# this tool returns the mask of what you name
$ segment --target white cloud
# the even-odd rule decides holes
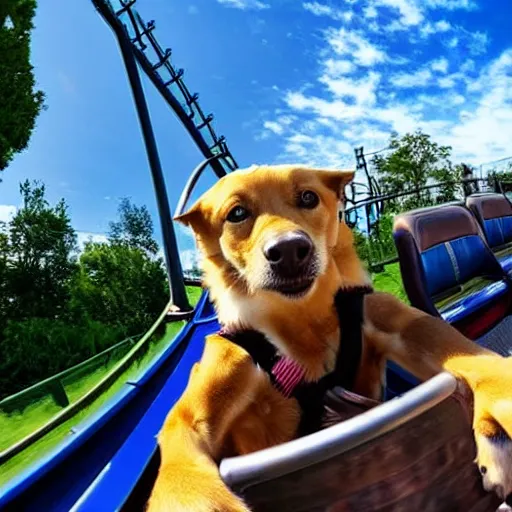
[[[374,19],[378,17],[378,12],[375,6],[373,5],[367,5],[367,6],[363,8],[363,14],[365,18],[370,19]]]
[[[321,83],[325,84],[328,90],[332,92],[334,96],[343,99],[353,99],[355,104],[359,106],[365,105],[370,106],[376,104],[376,90],[381,78],[380,74],[372,71],[359,79],[339,78],[333,78],[327,75],[323,75],[318,79]]]
[[[419,95],[417,99],[421,108],[419,109],[421,110],[428,106],[435,107],[439,110],[448,109],[462,105],[466,102],[466,98],[462,94],[452,93],[454,94],[443,95],[442,102],[437,95],[425,95],[423,94]]]
[[[276,134],[279,135],[283,134],[284,128],[278,122],[272,121],[265,121],[264,124],[264,128],[271,131]]]
[[[243,10],[260,10],[270,8],[270,5],[259,0],[216,0],[222,5],[228,7],[237,8]]]
[[[467,59],[460,67],[460,71],[464,73],[475,71],[476,66],[475,65],[475,61],[471,59]]]
[[[432,77],[432,74],[430,70],[425,68],[412,73],[405,72],[396,74],[390,77],[390,81],[395,87],[406,88],[423,87],[427,85],[430,81]]]
[[[453,48],[452,49],[457,47],[459,43],[459,38],[455,36],[456,37],[451,38],[446,44],[449,48]]]
[[[458,82],[467,82],[468,80],[467,76],[461,72],[457,72],[446,76],[439,78],[437,83],[440,88],[445,89],[454,88]]]
[[[86,242],[107,243],[108,239],[106,235],[98,233],[87,232],[83,231],[77,231],[77,244],[80,252],[84,250]]]
[[[17,207],[13,205],[10,205],[0,204],[0,223],[5,222],[10,222],[16,213],[17,209]]]
[[[421,37],[426,38],[431,35],[437,33],[444,33],[450,31],[452,27],[450,23],[445,20],[441,20],[434,23],[432,23],[429,21],[422,25],[420,29],[420,33]]]
[[[468,37],[469,39],[468,44],[468,48],[471,55],[476,56],[486,53],[489,42],[489,38],[487,34],[482,32],[478,31],[474,33],[468,33]]]
[[[335,19],[331,27],[322,31],[324,46],[318,53],[318,70],[316,78],[281,91],[281,103],[274,116],[266,116],[262,128],[266,134],[283,141],[279,159],[328,166],[354,164],[353,148],[363,144],[367,152],[384,147],[392,130],[402,134],[421,128],[439,143],[453,146],[453,159],[474,164],[506,156],[512,145],[512,48],[491,61],[484,55],[489,47],[489,37],[486,32],[470,31],[443,18],[441,10],[474,9],[472,0],[365,0],[359,8],[368,23],[362,28],[350,31],[339,25],[340,12],[326,4],[311,2],[302,5],[310,12]],[[431,13],[435,8],[441,16]],[[395,30],[394,35],[383,34]]]
[[[321,4],[317,2],[306,2],[302,4],[304,9],[317,16],[326,16],[331,18],[335,20],[349,22],[351,21],[354,15],[353,11],[349,10],[345,11],[340,10],[327,5]]]
[[[325,69],[325,73],[329,74],[331,76],[335,77],[349,74],[355,71],[356,67],[354,63],[348,60],[343,60],[328,58],[323,64]]]
[[[476,2],[472,0],[424,0],[427,7],[432,8],[439,8],[449,10],[474,10],[477,6]]]
[[[399,23],[400,23],[406,26],[412,26],[420,24],[423,20],[424,17],[421,9],[416,1],[412,0],[374,0],[375,5],[384,6],[389,8],[398,10],[400,16]]]
[[[444,57],[441,57],[432,61],[431,60],[430,66],[433,71],[437,71],[441,73],[447,73],[449,64],[449,60]]]
[[[387,55],[379,46],[372,43],[356,31],[349,31],[344,28],[336,29],[331,28],[326,31],[326,41],[336,55],[343,56],[352,57],[355,63],[359,65],[368,67],[387,60]]]
[[[435,22],[430,22],[431,15],[429,11],[444,10],[450,11],[459,10],[471,10],[477,7],[475,0],[367,0],[367,5],[362,8],[363,15],[368,19],[373,20],[379,17],[380,13],[383,21],[389,17],[382,9],[389,9],[397,17],[389,23],[373,26],[372,30],[378,32],[382,30],[389,32],[405,31],[412,27],[419,27],[421,36],[425,38],[429,35],[440,32],[447,32],[451,27],[450,23],[446,20],[442,20]]]
[[[184,271],[190,270],[193,268],[197,268],[200,266],[201,258],[201,254],[197,250],[193,249],[188,249],[180,251],[180,259],[182,267]],[[163,254],[162,257],[163,259]]]

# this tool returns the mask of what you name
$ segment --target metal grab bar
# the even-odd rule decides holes
[[[223,153],[219,153],[202,161],[193,171],[190,175],[188,180],[184,188],[177,204],[175,212],[175,216],[178,216],[184,213],[185,207],[198,180],[208,165],[213,161],[225,156]]]
[[[252,485],[274,479],[324,461],[341,454],[372,440],[402,425],[442,402],[455,392],[457,385],[456,377],[444,371],[416,387],[399,398],[393,399],[363,413],[326,429],[292,441],[246,455],[223,459],[219,469],[221,477],[227,485],[241,490]]]

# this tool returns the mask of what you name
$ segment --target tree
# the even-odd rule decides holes
[[[69,282],[76,269],[76,262],[73,254],[76,249],[76,235],[71,223],[66,204],[62,198],[54,207],[50,206],[45,197],[45,186],[36,182],[32,184],[27,180],[19,186],[23,205],[10,222],[4,234],[3,248],[6,262],[4,272],[4,292],[8,300],[9,319],[21,319],[33,317],[54,318],[61,313],[69,298]]]
[[[32,66],[30,62],[30,34],[33,27],[33,19],[35,12],[36,0],[1,0],[0,5],[0,152],[0,171],[5,169],[16,153],[24,150],[27,146],[37,118],[44,104],[44,93],[35,89],[35,80]]]
[[[153,236],[153,223],[147,207],[144,205],[139,207],[132,204],[128,198],[123,198],[119,204],[118,212],[120,219],[114,222],[110,222],[109,240],[116,243],[122,242],[133,248],[139,248],[146,251],[151,254],[156,254],[158,250],[158,245]]]
[[[6,324],[7,318],[8,295],[7,294],[7,278],[8,246],[7,226],[5,222],[0,222],[0,340],[2,331]]]
[[[391,135],[389,147],[393,150],[388,156],[375,155],[373,162],[377,170],[379,182],[386,193],[396,193],[411,189],[417,189],[426,185],[429,179],[439,177],[441,172],[445,178],[451,171],[450,153],[451,155],[451,146],[442,146],[432,141],[429,135],[418,131],[414,133],[408,133],[400,138],[396,133]]]
[[[153,224],[147,207],[134,205],[126,198],[121,201],[118,210],[119,220],[110,223],[109,243],[87,243],[79,261],[79,272],[73,286],[73,299],[72,308],[75,313],[85,314],[89,318],[109,325],[123,328],[126,335],[133,335],[145,331],[162,311],[168,300],[167,281],[162,259],[157,256],[158,246],[153,237]]]
[[[140,334],[149,328],[168,302],[168,291],[165,272],[161,260],[150,258],[146,252],[138,248],[116,243],[112,244],[88,242],[79,260],[79,272],[74,283],[71,307],[77,322],[81,316],[115,327],[121,328],[126,336]]]

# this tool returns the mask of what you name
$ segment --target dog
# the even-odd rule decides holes
[[[231,173],[220,180],[177,220],[192,228],[199,249],[203,257],[204,285],[208,288],[222,326],[229,330],[251,329],[262,334],[276,350],[298,367],[305,382],[316,383],[335,368],[343,328],[333,307],[333,299],[339,290],[364,289],[371,286],[370,277],[356,253],[350,228],[338,218],[345,187],[353,179],[354,171],[314,169],[299,165],[251,166]],[[270,377],[255,364],[249,352],[221,333],[207,337],[203,356],[193,369],[185,392],[170,412],[158,437],[161,456],[159,472],[148,503],[148,511],[249,511],[248,506],[228,489],[219,476],[217,463],[225,456],[248,453],[291,440],[298,435],[302,412],[298,400],[280,392],[271,382]],[[375,291],[364,295],[361,357],[353,383],[353,391],[372,399],[380,399],[384,380],[386,359],[391,359],[423,381],[444,370],[467,382],[474,395],[473,427],[477,449],[476,459],[486,490],[496,492],[502,500],[512,493],[512,361],[478,346],[444,321],[405,304],[393,296]]]

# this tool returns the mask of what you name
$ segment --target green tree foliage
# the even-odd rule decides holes
[[[81,255],[77,258],[76,236],[64,199],[51,206],[46,199],[44,185],[26,181],[20,187],[22,206],[10,222],[0,227],[0,336],[0,399],[90,357],[127,337],[143,333],[153,323],[168,302],[168,290],[162,260],[156,256],[157,244],[153,237],[153,227],[147,209],[123,201],[119,208],[119,220],[114,223],[114,234],[107,243],[87,243]]]
[[[56,319],[34,317],[21,321],[9,321],[3,333],[0,348],[0,399],[12,394],[81,362],[104,350],[117,341],[123,339],[122,330],[100,322],[91,321],[78,323]]]
[[[79,269],[73,288],[73,299],[72,306],[74,314],[78,317],[84,315],[89,318],[121,329],[126,336],[141,333],[149,327],[168,302],[168,292],[166,284],[166,276],[160,259],[150,258],[142,249],[123,243],[106,244],[89,242],[80,258]]]
[[[142,249],[151,254],[156,254],[158,250],[158,246],[153,236],[153,225],[151,217],[147,208],[145,205],[139,207],[130,203],[129,198],[123,198],[120,203],[118,210],[119,220],[110,223],[109,239],[113,242],[117,243],[121,242],[125,244],[129,247]]]
[[[65,202],[61,200],[52,208],[45,198],[45,185],[25,181],[20,187],[23,204],[9,224],[6,231],[3,257],[7,261],[5,281],[5,296],[10,298],[7,308],[8,318],[17,320],[34,317],[54,318],[60,315],[69,298],[69,282],[76,269],[76,263],[73,253],[76,249],[76,235],[72,227]]]
[[[402,211],[424,206],[451,201],[461,197],[463,193],[463,188],[459,181],[464,177],[465,172],[462,164],[454,166],[451,161],[451,147],[440,145],[432,140],[430,135],[418,131],[414,133],[407,133],[403,137],[393,134],[390,139],[391,152],[385,156],[376,155],[372,161],[377,171],[377,179],[384,193],[394,194],[409,191],[416,191],[413,195],[387,203],[388,211]],[[432,190],[418,190],[428,185],[437,183],[441,185]]]
[[[446,181],[452,178],[452,165],[450,161],[451,146],[442,146],[431,140],[430,135],[418,131],[414,133],[408,133],[400,138],[396,133],[391,135],[389,146],[392,151],[386,156],[376,155],[372,161],[377,171],[377,178],[382,188],[385,193],[398,193],[406,190],[417,189],[426,186],[429,180],[438,181]],[[419,192],[416,201],[421,203]]]
[[[5,169],[15,154],[26,148],[35,124],[36,119],[44,104],[44,96],[43,92],[36,90],[33,68],[30,62],[30,38],[36,6],[36,0],[1,0],[0,5],[0,155],[0,171]]]
[[[510,193],[512,190],[512,162],[509,162],[505,168],[500,169],[492,168],[488,173],[489,183],[493,185],[496,192],[501,192]]]
[[[397,194],[405,192],[413,193],[384,202],[384,213],[372,222],[370,232],[357,237],[361,253],[365,255],[371,263],[384,261],[395,256],[395,248],[392,234],[393,218],[394,214],[416,208],[449,202],[463,197],[465,193],[471,192],[471,186],[462,186],[461,179],[466,177],[469,168],[461,164],[454,166],[451,161],[451,147],[441,145],[432,140],[430,135],[418,131],[399,137],[396,133],[391,135],[389,144],[391,151],[384,156],[379,154],[374,157],[372,162],[376,170],[376,178],[380,188],[384,194]],[[438,184],[438,186],[425,191],[424,186]]]

